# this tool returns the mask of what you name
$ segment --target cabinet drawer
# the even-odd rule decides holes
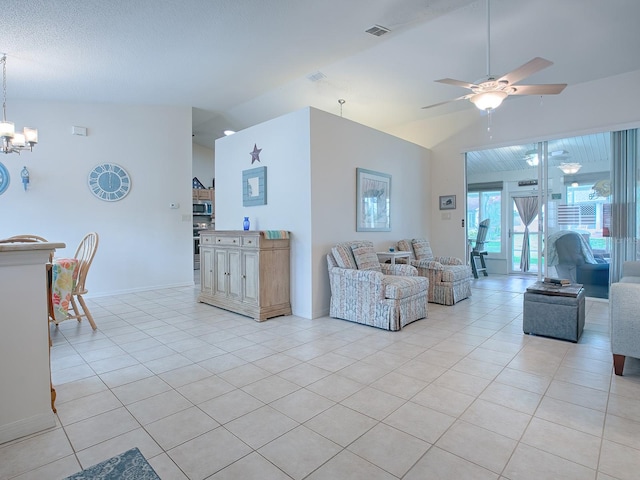
[[[242,246],[249,247],[258,247],[259,245],[259,237],[257,236],[252,236],[248,237],[242,236],[241,241]]]
[[[211,245],[214,243],[213,236],[209,235],[201,235],[200,238],[200,244],[203,245]]]
[[[240,245],[240,237],[236,236],[217,236],[215,239],[215,244],[218,245],[232,245],[236,246]]]

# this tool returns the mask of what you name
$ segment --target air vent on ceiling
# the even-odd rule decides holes
[[[319,71],[313,73],[308,75],[307,78],[309,80],[312,82],[315,82],[323,79],[326,78],[326,75]]]
[[[390,30],[388,28],[378,25],[374,25],[365,31],[365,32],[379,37],[387,33],[389,33]]]

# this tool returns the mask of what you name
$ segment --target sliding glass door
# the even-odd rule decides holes
[[[547,276],[569,276],[572,281],[584,283],[588,295],[607,298],[609,281],[619,279],[622,261],[639,258],[640,216],[640,197],[637,129],[620,132],[608,132],[467,153],[467,218],[468,234],[471,239],[477,224],[490,214],[486,207],[490,198],[494,199],[492,223],[494,242],[487,259],[489,273],[529,275],[533,278]],[[502,205],[495,207],[495,199]]]

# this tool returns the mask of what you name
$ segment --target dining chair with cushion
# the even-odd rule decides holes
[[[89,309],[83,297],[88,291],[86,287],[86,280],[88,272],[94,258],[99,242],[99,235],[95,232],[91,232],[84,237],[77,248],[74,258],[78,260],[77,271],[77,279],[72,291],[71,300],[70,313],[68,318],[75,318],[80,322],[82,317],[86,317],[93,330],[97,329],[96,325]],[[79,302],[80,308],[78,306]]]

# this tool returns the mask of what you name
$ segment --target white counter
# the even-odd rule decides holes
[[[65,248],[65,243],[22,243],[0,244],[0,304],[2,308],[0,323],[2,330],[0,337],[0,444],[36,432],[55,426],[55,416],[51,408],[50,374],[49,351],[46,266],[51,252],[58,248]]]

